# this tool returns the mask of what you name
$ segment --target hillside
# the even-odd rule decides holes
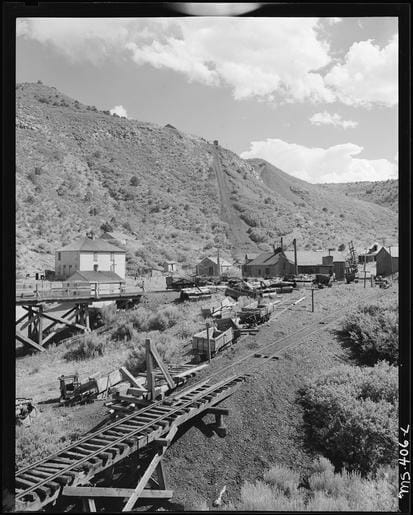
[[[16,231],[17,271],[20,275],[54,267],[54,250],[91,230],[99,235],[102,227],[122,232],[129,238],[127,260],[130,272],[145,266],[155,266],[166,260],[176,260],[191,272],[198,258],[214,253],[217,245],[221,246],[223,257],[242,257],[242,253],[267,249],[282,236],[288,245],[296,236],[300,248],[335,247],[352,239],[356,244],[365,245],[384,237],[389,241],[397,239],[397,217],[394,211],[360,200],[349,199],[343,194],[300,181],[259,160],[245,161],[231,151],[215,146],[200,137],[185,134],[169,125],[162,127],[152,124],[124,118],[84,105],[41,83],[16,85]]]
[[[389,208],[398,213],[398,180],[388,180],[375,182],[363,181],[350,183],[332,184],[325,184],[319,185],[326,190],[363,200]]]

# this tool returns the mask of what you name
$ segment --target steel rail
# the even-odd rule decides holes
[[[177,405],[170,410],[132,431],[103,446],[99,449],[87,455],[83,458],[73,463],[33,485],[15,496],[16,500],[21,499],[32,492],[59,477],[63,476],[67,472],[79,466],[102,453],[118,445],[151,427],[157,425],[157,422],[170,417],[176,413],[188,407],[199,399],[199,400],[223,388],[232,382],[237,380],[241,380],[241,376],[231,376],[231,377],[215,385],[211,386],[204,391],[198,393],[193,397],[185,401],[181,404],[182,396],[178,401]],[[44,464],[48,461],[55,459],[64,454],[68,451],[68,448],[64,448],[59,453],[54,455],[56,458],[47,457],[40,462]],[[125,421],[126,417],[116,423],[115,426],[121,426]],[[16,472],[16,478],[25,473],[21,470]],[[132,414],[136,417],[142,416],[142,411]],[[102,434],[110,428],[106,427],[97,433]],[[32,465],[23,470],[35,469],[37,465]],[[80,441],[76,445],[69,446],[72,448],[80,445]],[[89,435],[88,440],[93,440],[93,436]],[[129,415],[128,420],[133,419]],[[192,391],[198,389],[194,388]]]
[[[261,352],[285,341],[297,336],[300,337],[305,337],[315,333],[321,329],[319,326],[319,321],[310,324],[270,344],[259,347],[252,352],[232,363],[220,369],[208,376],[211,379],[234,367],[253,357],[257,352]],[[346,307],[353,305],[353,303],[349,303],[328,314],[323,320],[326,324],[327,325],[336,319],[336,316],[343,311]],[[254,370],[257,368],[262,366],[262,360],[259,365],[254,365],[246,370]],[[290,307],[294,305],[294,303],[292,303],[281,311],[285,311]],[[279,350],[281,351],[292,346],[292,344]],[[307,330],[313,328],[315,329],[307,333]],[[263,358],[263,360],[269,360],[272,356],[268,358]],[[367,299],[374,296],[372,295],[368,295]],[[329,322],[325,322],[325,320],[333,319]],[[282,313],[280,311],[277,315]]]

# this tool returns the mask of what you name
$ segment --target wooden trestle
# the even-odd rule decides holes
[[[233,376],[212,386],[205,382],[197,385],[163,401],[154,402],[147,406],[132,412],[92,433],[86,434],[83,438],[62,450],[16,472],[16,511],[38,511],[53,502],[62,495],[85,498],[85,508],[91,511],[95,510],[95,497],[113,497],[128,498],[123,511],[131,510],[138,500],[146,499],[149,503],[170,498],[171,492],[167,490],[160,461],[181,425],[196,417],[195,423],[207,413],[212,412],[216,417],[216,427],[221,433],[222,437],[226,433],[221,419],[228,411],[215,407],[236,390],[241,384],[246,376]],[[90,485],[96,475],[138,451],[143,452],[154,448],[154,453],[148,466],[134,489],[101,489]],[[154,472],[158,473],[158,488],[156,491],[144,489]]]
[[[25,345],[39,351],[45,351],[44,345],[58,332],[56,326],[59,324],[78,329],[86,332],[90,332],[89,317],[89,303],[77,303],[73,306],[61,316],[57,316],[50,312],[44,310],[45,305],[42,302],[36,305],[22,306],[26,313],[16,321],[16,339]],[[21,332],[27,328],[27,336]],[[51,323],[45,325],[46,321]]]

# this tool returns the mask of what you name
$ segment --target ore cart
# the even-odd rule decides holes
[[[209,327],[209,342],[211,354],[211,358],[215,356],[215,354],[227,345],[231,344],[234,338],[234,335],[232,327],[222,331],[219,330],[214,327]],[[194,355],[199,356],[202,361],[208,358],[208,340],[207,329],[195,334],[192,339],[192,348]]]

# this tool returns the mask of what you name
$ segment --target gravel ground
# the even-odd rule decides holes
[[[334,329],[339,327],[340,318],[365,300],[372,300],[384,295],[397,296],[397,285],[387,290],[369,287],[363,288],[362,284],[337,284],[333,287],[315,291],[315,312],[311,313],[311,291],[302,290],[283,296],[283,309],[306,294],[306,299],[298,305],[279,314],[274,313],[271,321],[261,326],[257,335],[244,337],[235,345],[212,360],[212,364],[191,382],[197,382],[215,373],[214,383],[233,373],[243,373],[254,365],[256,371],[236,392],[222,404],[231,411],[225,419],[228,430],[226,438],[216,436],[207,437],[195,426],[183,428],[175,442],[168,451],[164,459],[169,488],[174,490],[173,510],[213,509],[211,504],[225,484],[227,489],[223,498],[224,504],[237,501],[242,483],[246,480],[252,481],[260,478],[268,467],[276,463],[292,466],[301,471],[306,470],[312,459],[311,452],[304,447],[302,429],[302,411],[297,402],[297,392],[305,380],[347,359],[346,352],[335,337]],[[87,431],[101,420],[107,411],[100,401],[89,405],[76,407],[66,411],[66,418],[72,420],[76,427]],[[276,343],[269,353],[278,352],[281,359],[268,361],[252,357],[244,361],[242,365],[224,368],[252,352],[259,352],[262,347]],[[301,340],[287,337],[314,322],[320,330],[315,334],[306,337]],[[343,307],[335,324],[323,325],[325,317]],[[47,404],[42,406],[42,410],[50,416],[49,411],[59,409]],[[215,422],[213,415],[206,415],[203,420],[207,423]],[[292,347],[283,352],[282,347],[294,343]]]

